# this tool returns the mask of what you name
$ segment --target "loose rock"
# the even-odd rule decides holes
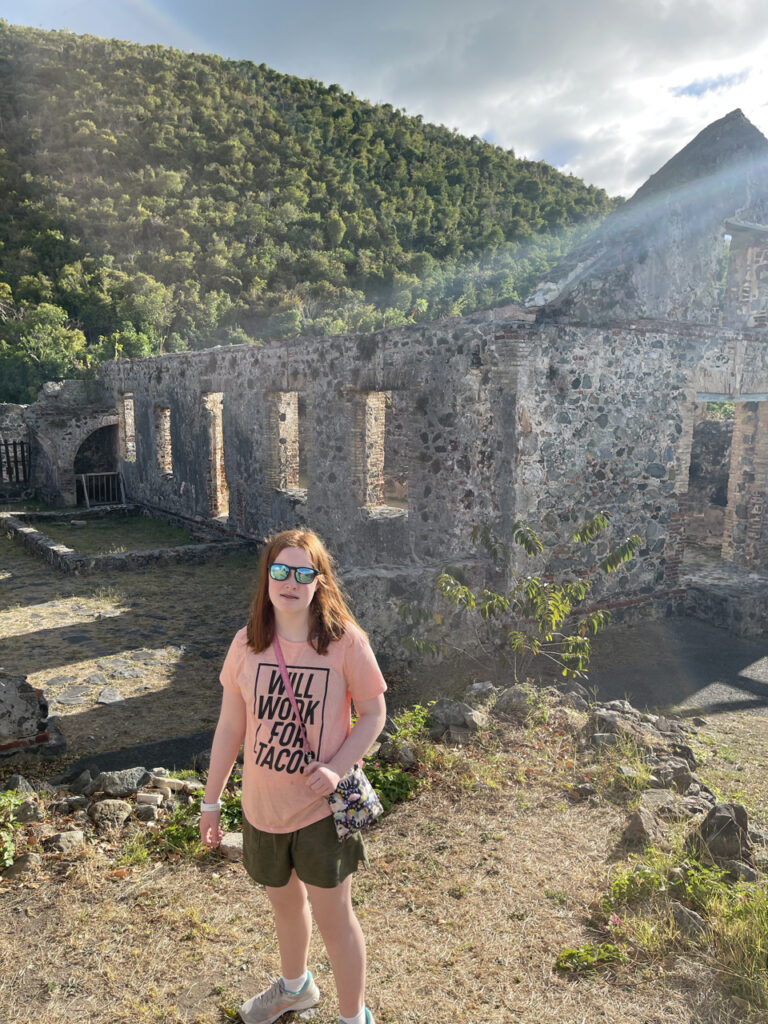
[[[98,704],[109,705],[125,702],[125,699],[119,690],[113,686],[106,686],[99,694],[97,701]]]
[[[45,816],[43,809],[39,804],[35,797],[28,797],[17,807],[13,813],[14,819],[20,823],[39,822],[44,820]]]
[[[639,807],[630,815],[622,834],[623,840],[627,845],[645,847],[652,844],[664,848],[668,848],[667,835],[662,825],[653,813],[645,807]]]
[[[14,774],[8,778],[3,788],[4,791],[15,791],[20,794],[26,794],[31,795],[35,793],[34,789],[28,781],[22,776],[18,774]]]
[[[219,848],[224,858],[230,861],[241,861],[243,854],[243,841],[242,832],[236,833],[228,833],[224,835]]]
[[[673,901],[671,907],[675,922],[682,933],[688,937],[703,938],[707,936],[709,932],[709,928],[706,922],[700,915],[686,907],[677,901]]]
[[[159,814],[157,806],[146,804],[141,804],[136,807],[135,816],[138,820],[146,823],[156,820]]]
[[[132,812],[131,804],[121,800],[107,799],[90,805],[88,812],[89,816],[99,828],[121,828]]]
[[[2,877],[9,879],[16,878],[35,873],[42,866],[42,859],[39,854],[32,852],[20,855],[12,864],[1,872]]]
[[[497,698],[494,709],[506,714],[523,716],[527,715],[530,708],[529,700],[530,694],[526,689],[516,685],[508,688],[502,691]]]
[[[149,772],[143,766],[121,771],[101,773],[96,781],[101,791],[111,797],[121,797],[128,796],[135,792],[149,781],[151,777]]]
[[[735,803],[717,803],[708,813],[704,820],[687,839],[688,848],[705,858],[717,862],[730,860],[751,863],[753,847],[749,837],[747,812],[743,806]]]
[[[44,848],[66,854],[73,854],[79,852],[83,847],[85,843],[84,832],[80,830],[72,830],[70,831],[54,834],[43,841]]]

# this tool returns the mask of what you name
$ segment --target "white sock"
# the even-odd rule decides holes
[[[308,980],[308,971],[305,971],[300,977],[293,979],[289,979],[282,977],[283,986],[286,991],[292,994],[296,994],[301,990]]]
[[[339,1015],[339,1024],[366,1024],[366,1017],[365,1006],[354,1016],[349,1018]]]

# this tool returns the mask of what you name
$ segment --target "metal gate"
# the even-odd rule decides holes
[[[31,471],[31,454],[29,442],[18,440],[0,440],[0,483],[18,483],[25,484],[29,482]]]
[[[82,485],[82,491],[85,504],[89,508],[93,505],[116,504],[125,504],[125,497],[122,478],[120,472],[102,472],[98,473],[79,474],[79,479]]]

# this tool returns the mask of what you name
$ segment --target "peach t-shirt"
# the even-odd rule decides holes
[[[244,750],[242,809],[250,824],[263,831],[275,833],[294,832],[331,814],[327,798],[313,794],[303,781],[304,760],[301,732],[282,682],[273,646],[256,655],[248,646],[245,627],[235,635],[224,662],[220,676],[222,687],[240,693],[246,706],[247,721]],[[341,747],[351,728],[350,702],[371,699],[386,691],[386,685],[366,636],[351,624],[341,639],[330,644],[326,655],[319,655],[308,642],[280,641],[294,694],[308,734],[309,743],[321,762],[328,762]]]

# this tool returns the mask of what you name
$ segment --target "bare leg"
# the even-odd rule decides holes
[[[338,886],[332,889],[307,886],[313,913],[324,942],[334,973],[339,1001],[339,1010],[342,1016],[351,1017],[358,1013],[364,1003],[366,960],[365,942],[361,927],[352,907],[351,898],[351,874]]]
[[[278,888],[265,887],[273,909],[280,953],[282,975],[286,978],[299,978],[307,968],[307,959],[311,935],[312,923],[306,888],[293,871],[287,885]]]

